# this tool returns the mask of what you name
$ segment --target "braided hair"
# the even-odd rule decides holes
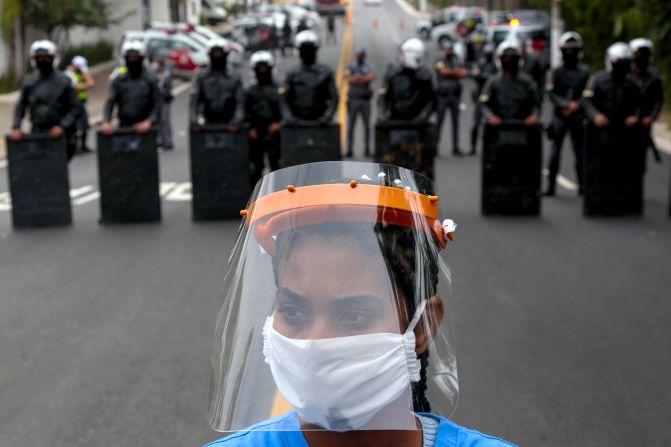
[[[438,261],[433,250],[428,250],[422,246],[424,241],[418,241],[416,229],[391,225],[377,224],[375,228],[384,259],[393,277],[395,285],[399,288],[404,301],[408,321],[416,313],[416,303],[435,294],[437,290],[438,276]],[[427,387],[427,371],[429,359],[429,351],[427,350],[418,355],[421,366],[419,381],[412,383],[413,408],[415,412],[431,412],[431,406],[426,395]],[[418,256],[419,249],[423,251],[422,255]],[[418,265],[422,262],[426,265]]]
[[[399,310],[403,309],[408,322],[416,312],[417,303],[434,295],[437,291],[439,267],[436,250],[431,249],[428,241],[417,235],[423,234],[415,228],[379,223],[373,227],[383,257],[391,274],[398,299],[404,301],[397,303]],[[352,235],[360,233],[363,224],[370,230],[370,224],[331,222],[301,227],[292,232],[279,233],[276,240],[276,252],[272,260],[276,286],[279,285],[280,263],[287,251],[294,241],[297,233],[307,233],[326,239],[337,239],[339,244],[348,244],[349,240],[355,247],[358,243]],[[414,412],[431,412],[431,406],[426,396],[427,386],[427,370],[429,362],[429,354],[428,350],[418,355],[421,367],[419,381],[411,384],[412,390],[413,408]]]

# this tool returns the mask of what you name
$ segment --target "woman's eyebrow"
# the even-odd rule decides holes
[[[331,302],[331,306],[340,307],[345,306],[349,306],[359,304],[372,304],[379,305],[383,302],[380,298],[374,295],[351,295],[353,296],[348,296],[336,298]]]
[[[291,301],[303,304],[306,304],[309,300],[303,296],[296,292],[286,287],[278,288],[277,296],[284,298]]]

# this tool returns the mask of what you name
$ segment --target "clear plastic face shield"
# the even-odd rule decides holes
[[[286,168],[267,175],[257,185],[244,215],[224,284],[225,299],[218,315],[212,361],[213,374],[208,413],[210,424],[217,431],[232,432],[250,428],[259,431],[280,430],[276,424],[257,424],[282,413],[295,420],[295,430],[324,430],[341,432],[355,430],[419,430],[414,412],[431,411],[449,416],[456,406],[458,394],[456,360],[452,338],[450,276],[444,259],[446,246],[454,231],[453,223],[439,220],[439,203],[430,180],[411,171],[388,165],[348,162],[324,162]]]

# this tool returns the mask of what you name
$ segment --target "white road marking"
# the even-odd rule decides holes
[[[79,188],[75,188],[70,190],[70,197],[73,198],[89,193],[95,189],[92,185],[87,185]]]
[[[171,201],[192,201],[191,187],[192,188],[191,182],[184,182],[179,184],[166,196],[166,200]]]
[[[8,192],[2,192],[4,193],[0,193],[0,211],[10,211],[11,209],[11,200],[10,196]]]
[[[565,189],[569,191],[577,191],[578,189],[578,185],[567,178],[560,174],[557,177],[557,184]],[[550,172],[546,169],[543,170],[543,175],[548,176]]]
[[[89,194],[83,196],[73,200],[72,204],[77,206],[97,200],[100,198],[100,192],[98,191],[94,191]]]
[[[160,193],[159,191],[160,196],[165,197],[177,184],[177,182],[161,182],[159,186],[160,186]]]

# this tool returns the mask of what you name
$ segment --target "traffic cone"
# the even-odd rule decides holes
[[[404,30],[405,28],[405,24],[404,20],[401,20],[399,24],[399,28],[400,30]]]
[[[372,28],[374,29],[378,29],[379,27],[379,21],[377,19],[373,19],[372,24]]]

